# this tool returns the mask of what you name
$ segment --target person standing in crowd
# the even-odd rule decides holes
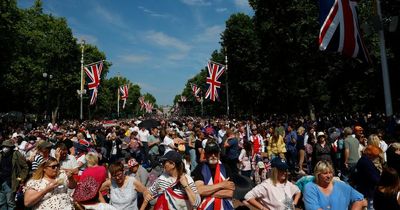
[[[75,188],[76,184],[71,172],[60,172],[60,165],[56,159],[50,156],[48,159],[41,163],[37,169],[34,173],[32,177],[27,183],[25,188],[24,201],[25,206],[30,207],[34,210],[45,210],[49,209],[60,210],[65,210],[74,209],[72,204],[70,195],[67,192],[67,187],[71,189]]]
[[[377,210],[396,210],[400,209],[400,179],[398,174],[395,169],[391,168],[383,168],[381,176],[374,193],[373,198],[373,207]]]
[[[237,166],[239,154],[239,142],[234,133],[231,129],[227,129],[227,130],[226,134],[227,138],[224,144],[224,145],[226,152],[226,161],[230,168],[231,168],[232,172],[237,174],[238,172],[238,166]]]
[[[328,161],[332,163],[332,157],[331,159],[332,152],[330,144],[327,141],[327,140],[326,136],[324,132],[318,132],[317,137],[317,144],[314,145],[313,152],[313,165],[314,167],[316,163],[323,160],[324,161]]]
[[[288,124],[286,131],[284,141],[285,139],[286,149],[286,159],[289,166],[289,170],[292,172],[295,171],[295,166],[297,162],[297,151],[296,147],[297,141],[297,135],[295,131],[293,129],[291,124]]]
[[[15,150],[14,144],[10,140],[6,140],[1,143],[0,162],[0,209],[5,210],[9,209],[13,209],[16,207],[15,198],[15,193],[20,185],[24,182],[28,175],[29,168],[24,157],[20,152]]]
[[[154,198],[158,196],[154,209],[178,209],[182,210],[191,209],[197,209],[199,206],[201,200],[195,184],[192,178],[188,175],[184,173],[184,165],[182,161],[182,156],[178,152],[174,151],[169,151],[159,160],[163,163],[164,169],[164,173],[160,175],[149,189],[150,193]],[[150,201],[145,197],[146,202]]]
[[[362,194],[360,193],[349,185],[341,181],[335,181],[333,178],[334,171],[333,167],[330,162],[326,161],[321,161],[316,164],[314,170],[314,174],[315,180],[305,185],[304,192],[304,196],[303,200],[306,208],[308,210],[331,209],[336,210],[349,209],[351,206],[351,209],[361,209],[367,206],[367,203]]]
[[[397,143],[392,143],[388,148],[386,153],[387,157],[387,163],[388,167],[394,168],[397,172],[399,175],[400,173],[400,143],[395,142]]]
[[[253,152],[252,156],[257,155],[261,156],[261,152],[263,151],[262,146],[264,145],[263,143],[263,139],[261,135],[259,134],[257,129],[256,127],[252,129],[252,134],[249,138],[249,140],[253,145]]]
[[[232,173],[229,166],[220,162],[220,149],[216,141],[207,142],[205,149],[205,155],[207,162],[202,163],[198,165],[192,173],[194,177],[195,184],[198,190],[201,197],[202,197],[202,201],[199,207],[199,210],[209,209],[212,205],[212,209],[218,210],[223,209],[233,209],[233,205],[232,200],[235,187],[234,183],[229,179],[232,179]]]
[[[148,191],[142,183],[134,177],[126,176],[124,172],[124,165],[120,162],[114,162],[109,167],[109,171],[111,175],[111,179],[108,180],[103,183],[99,191],[107,190],[105,189],[110,189],[110,204],[117,209],[126,210],[138,210],[137,199],[137,192],[143,193],[145,198],[149,199],[151,197]]]
[[[298,152],[299,161],[298,164],[298,169],[299,167],[298,173],[302,175],[304,175],[307,173],[303,170],[303,166],[305,158],[305,144],[304,140],[305,128],[302,126],[300,126],[297,130],[296,148],[296,149]]]
[[[252,173],[252,146],[250,142],[248,141],[244,141],[243,146],[243,148],[242,148],[238,159],[239,161],[241,175],[245,176],[250,178]]]
[[[373,209],[373,196],[374,190],[379,181],[380,177],[380,172],[378,168],[374,164],[374,160],[378,158],[382,150],[377,146],[372,145],[368,145],[364,150],[364,154],[359,160],[356,166],[355,179],[354,178],[355,188],[361,193],[362,193],[367,200],[368,204],[368,209]]]
[[[294,210],[300,198],[301,194],[299,188],[288,180],[288,171],[289,167],[284,159],[277,157],[271,160],[271,165],[272,169],[270,178],[264,181],[260,184],[255,187],[245,195],[245,199],[251,206],[262,210],[285,209]]]
[[[344,163],[345,171],[343,171],[343,175],[345,183],[346,182],[348,182],[355,170],[356,165],[360,157],[359,154],[359,141],[355,138],[352,135],[352,130],[350,127],[346,127],[343,131],[345,140],[344,141],[345,148],[344,157]]]
[[[160,143],[159,134],[158,134],[159,132],[157,127],[153,127],[151,130],[151,135],[149,135],[148,139],[149,157],[151,164],[154,168],[157,164],[157,161],[156,161],[160,155],[159,150],[159,146],[158,146]]]
[[[141,126],[139,131],[138,132],[139,139],[142,145],[141,149],[141,153],[145,155],[143,155],[144,158],[143,163],[147,165],[148,165],[149,159],[149,153],[148,155],[149,149],[148,142],[148,138],[150,135],[149,131],[143,126]]]
[[[278,157],[285,158],[286,148],[286,146],[283,140],[283,138],[279,133],[279,129],[278,131],[275,127],[271,127],[270,130],[270,132],[272,135],[268,144],[268,146],[267,150],[269,159],[271,160],[276,157]]]

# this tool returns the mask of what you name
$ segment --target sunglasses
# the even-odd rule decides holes
[[[50,165],[46,167],[49,167],[53,169],[60,168],[60,164],[55,164],[57,165]]]

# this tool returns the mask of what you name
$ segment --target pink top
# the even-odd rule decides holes
[[[84,170],[80,178],[80,180],[85,180],[83,179],[87,176],[91,176],[95,178],[95,180],[101,184],[106,181],[107,173],[106,168],[103,166],[95,166],[93,167],[89,167]]]
[[[278,210],[285,209],[291,209],[293,206],[293,196],[297,193],[301,193],[298,187],[292,183],[288,181],[284,184],[277,183],[275,187],[271,180],[267,179],[260,184],[255,187],[245,195],[245,199],[248,200],[254,198],[258,201],[264,206],[270,209],[274,209]]]

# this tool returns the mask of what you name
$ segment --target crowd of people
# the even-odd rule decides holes
[[[369,114],[358,117],[325,117],[312,120],[306,117],[286,117],[272,116],[265,120],[207,119],[188,117],[176,119],[146,119],[142,118],[116,121],[66,121],[41,125],[26,124],[2,127],[0,138],[0,209],[179,209],[271,209],[338,209],[400,209],[400,145],[396,131],[397,121],[393,118],[377,119]]]

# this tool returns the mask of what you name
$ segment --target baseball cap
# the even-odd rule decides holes
[[[271,167],[274,167],[280,170],[287,170],[289,167],[284,159],[283,159],[279,157],[274,157],[276,158],[272,159],[271,163]]]
[[[167,152],[165,155],[160,158],[160,162],[164,163],[166,161],[171,161],[175,163],[181,163],[182,161],[182,156],[177,152],[172,150],[172,151]]]

